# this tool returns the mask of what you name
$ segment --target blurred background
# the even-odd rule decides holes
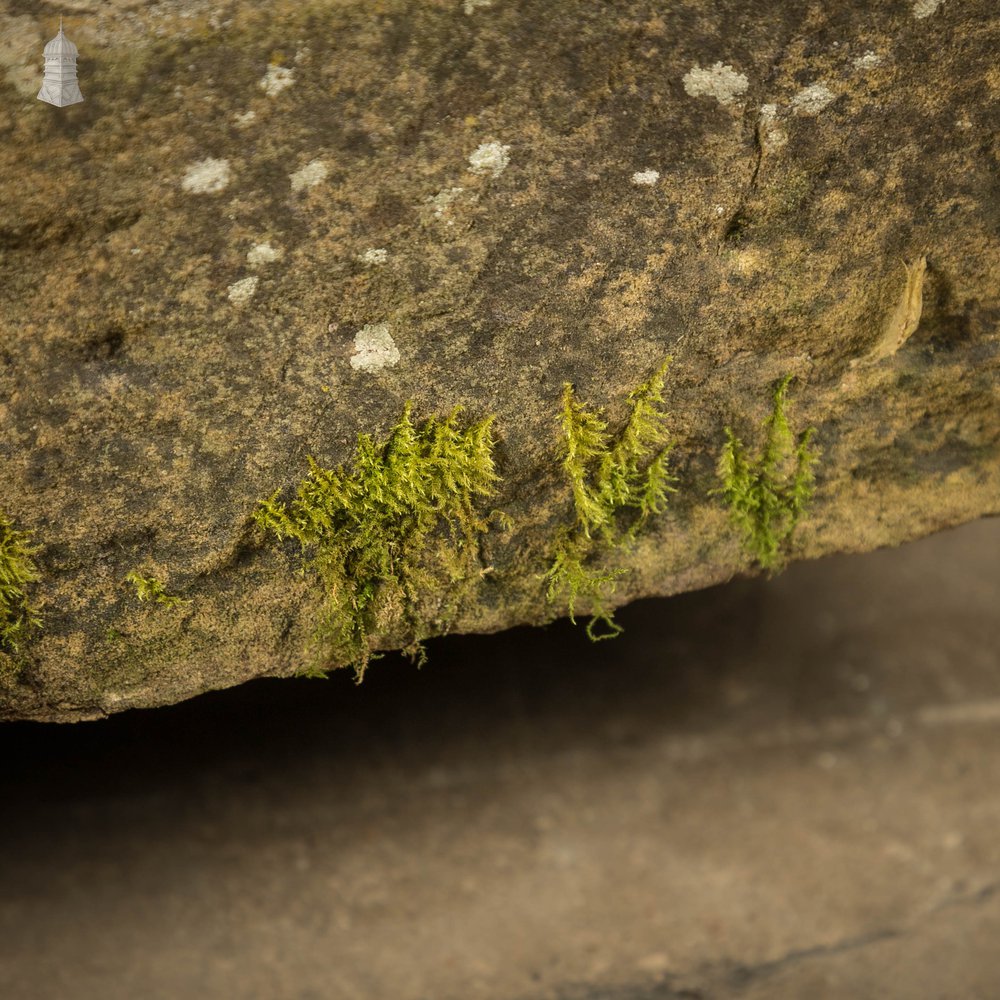
[[[641,601],[622,611],[623,637],[594,646],[571,624],[433,641],[421,671],[393,655],[376,662],[359,688],[346,671],[325,680],[261,681],[169,708],[65,727],[20,723],[0,727],[0,998],[391,998],[395,1000],[641,1000],[800,997],[997,997],[1000,981],[1000,518],[970,524],[901,548],[796,565],[777,578],[746,580],[670,599]]]

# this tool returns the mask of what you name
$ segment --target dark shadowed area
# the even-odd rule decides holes
[[[801,564],[772,580],[749,580],[669,599],[638,602],[622,612],[623,638],[593,646],[570,624],[432,642],[430,663],[420,671],[393,656],[374,664],[361,688],[345,673],[327,680],[262,681],[172,707],[71,726],[8,724],[0,730],[0,995],[6,1000],[208,998],[419,1000],[761,1000],[774,997],[995,998],[1000,964],[1000,522],[988,519],[894,550]]]

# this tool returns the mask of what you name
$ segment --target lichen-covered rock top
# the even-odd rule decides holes
[[[606,557],[621,574],[615,601],[705,586],[751,566],[714,488],[725,426],[756,442],[776,380],[793,374],[788,413],[796,428],[814,425],[821,456],[812,510],[797,532],[794,558],[891,544],[1000,509],[1000,19],[991,0],[748,4],[742,1],[470,0],[165,3],[105,2],[64,6],[66,33],[78,45],[82,104],[58,109],[37,101],[42,47],[58,26],[51,16],[0,9],[0,512],[40,546],[31,594],[45,621],[17,658],[1,651],[0,710],[9,717],[68,719],[169,702],[261,675],[300,670],[320,599],[314,578],[296,574],[295,547],[267,544],[251,518],[258,500],[301,481],[310,455],[326,467],[350,460],[359,432],[383,438],[410,400],[418,418],[464,408],[474,420],[494,413],[500,492],[494,499],[513,527],[483,535],[479,574],[446,616],[426,614],[427,631],[496,629],[553,616],[542,582],[553,537],[572,516],[571,494],[560,467],[559,402],[564,382],[620,424],[629,392],[671,355],[666,387],[677,491],[634,544]],[[139,602],[128,573],[156,579],[186,603]],[[414,637],[389,628],[376,645],[405,645]]]

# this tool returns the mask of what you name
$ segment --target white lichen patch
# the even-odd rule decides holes
[[[293,191],[301,191],[317,185],[326,179],[329,174],[329,166],[323,161],[318,159],[312,161],[290,175],[291,186]]]
[[[269,65],[264,76],[259,82],[259,87],[270,97],[275,97],[294,83],[294,70],[290,68],[276,65]]]
[[[245,112],[234,115],[234,121],[237,126],[242,128],[251,124],[256,118],[256,112],[253,110],[249,110]]]
[[[749,86],[748,78],[728,64],[717,62],[709,69],[693,66],[683,78],[684,90],[691,96],[712,96],[722,105],[732,105],[738,97],[745,93]]]
[[[378,266],[386,263],[388,259],[388,253],[386,249],[382,248],[373,248],[367,250],[360,255],[360,260],[365,264]]]
[[[817,115],[835,99],[835,95],[823,84],[817,83],[804,88],[793,97],[791,102],[793,110],[798,113],[809,115]]]
[[[470,15],[480,8],[488,8],[492,6],[494,0],[464,0],[463,7],[464,12],[466,15]]]
[[[444,220],[452,205],[465,189],[461,187],[454,187],[443,189],[436,194],[425,199],[433,208],[435,218],[439,220]],[[453,220],[447,219],[447,224],[452,226]]]
[[[401,355],[390,333],[387,323],[368,324],[355,335],[355,350],[350,360],[351,367],[357,371],[374,373],[395,365],[399,362]]]
[[[510,160],[509,152],[511,147],[497,142],[483,143],[468,157],[470,171],[476,174],[489,174],[494,178],[499,177],[509,164]]]
[[[778,124],[778,109],[776,104],[769,103],[761,106],[759,114],[759,133],[762,144],[765,149],[771,150],[779,148],[786,144],[788,138],[786,133]]]
[[[639,171],[633,173],[631,179],[632,183],[638,186],[652,186],[656,184],[660,176],[658,171],[650,169],[651,170]]]
[[[915,0],[912,6],[912,13],[915,18],[922,19],[930,16],[936,12],[945,0]]]
[[[214,193],[224,190],[230,182],[231,176],[230,162],[226,159],[207,158],[190,165],[181,183],[182,188],[186,191],[193,193]]]
[[[230,301],[236,305],[243,305],[249,302],[255,294],[259,279],[255,276],[251,276],[240,280],[232,284],[228,288],[228,297]]]
[[[253,267],[257,267],[278,261],[285,255],[282,249],[274,247],[268,243],[255,244],[248,252],[246,258],[249,265]]]
[[[863,55],[856,58],[851,62],[855,70],[864,71],[872,69],[878,66],[882,63],[882,56],[871,50],[867,50]]]

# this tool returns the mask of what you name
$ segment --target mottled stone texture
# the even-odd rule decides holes
[[[559,469],[557,406],[563,382],[620,421],[626,392],[672,354],[667,390],[679,491],[634,548],[611,557],[623,570],[616,600],[699,588],[749,568],[712,487],[724,425],[753,440],[775,380],[790,372],[792,426],[815,425],[822,458],[813,513],[798,531],[794,557],[877,548],[1000,510],[1000,69],[1000,23],[992,0],[947,1],[922,18],[911,3],[598,0],[457,1],[174,4],[98,3],[65,22],[79,48],[84,104],[59,110],[35,101],[43,44],[57,24],[34,3],[0,12],[0,428],[0,507],[39,542],[42,579],[31,591],[46,620],[16,671],[6,663],[0,709],[8,716],[66,720],[179,700],[204,690],[298,669],[319,602],[312,580],[294,575],[294,552],[262,545],[249,520],[256,500],[300,479],[308,453],[327,465],[349,458],[358,432],[385,433],[409,398],[418,417],[464,405],[473,417],[496,412],[503,490],[496,503],[514,519],[513,534],[486,536],[482,580],[463,597],[452,631],[493,630],[558,614],[541,599],[546,546],[571,509]],[[872,361],[901,302],[920,256],[927,255],[919,327],[895,352]],[[359,330],[385,323],[400,359],[377,370],[351,365]],[[122,577],[139,567],[191,602],[177,608],[140,605]]]

